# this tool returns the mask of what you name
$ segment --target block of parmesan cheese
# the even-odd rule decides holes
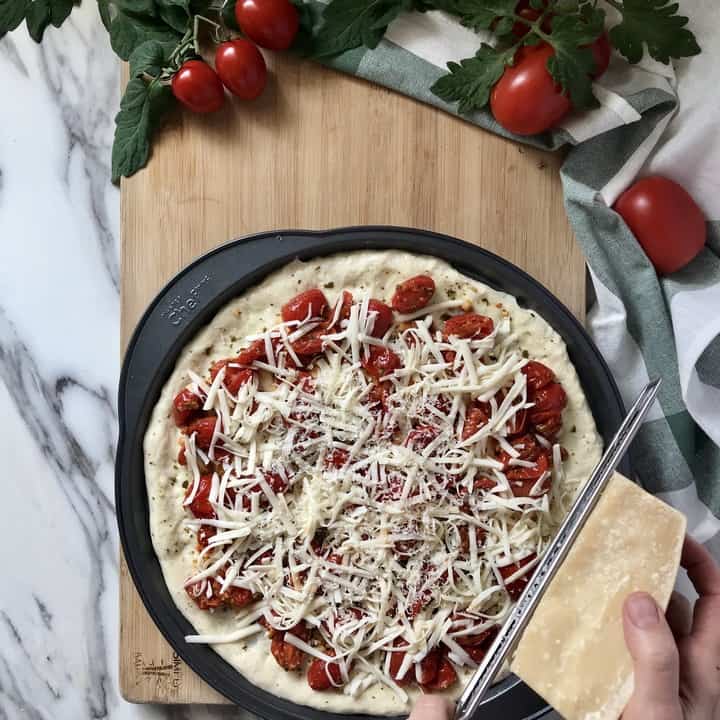
[[[685,517],[619,474],[615,474],[540,603],[521,639],[511,665],[512,670],[568,720],[617,720],[632,694],[633,684],[632,662],[623,639],[622,608],[625,597],[636,590],[651,593],[661,608],[666,608],[676,579],[685,532]]]

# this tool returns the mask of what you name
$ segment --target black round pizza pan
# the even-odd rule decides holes
[[[458,239],[422,230],[390,227],[360,227],[321,231],[297,230],[261,233],[232,241],[202,256],[178,273],[154,299],[138,324],[127,349],[119,384],[119,436],[116,463],[116,506],[120,537],[130,574],[151,617],[177,654],[206,682],[237,705],[268,720],[370,720],[371,716],[336,714],[302,706],[277,697],[251,684],[208,646],[186,644],[183,637],[194,630],[177,608],[167,589],[150,539],[148,506],[143,467],[143,438],[150,414],[181,350],[221,307],[277,269],[296,258],[304,260],[362,249],[399,249],[441,257],[464,274],[515,296],[520,304],[541,314],[565,341],[600,432],[607,445],[625,415],[622,400],[606,364],[579,322],[559,300],[530,276],[502,258]],[[531,720],[550,711],[544,701],[513,675],[494,685],[478,716],[485,720]],[[621,468],[628,474],[627,458]]]

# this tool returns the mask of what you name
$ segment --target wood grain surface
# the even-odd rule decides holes
[[[263,230],[289,228],[317,229],[360,224],[388,224],[432,229],[474,242],[512,261],[536,277],[582,318],[585,299],[585,264],[565,218],[558,170],[562,158],[508,142],[447,114],[380,87],[298,60],[271,58],[271,78],[265,94],[255,103],[233,102],[212,118],[181,114],[160,132],[149,167],[121,185],[122,271],[122,348],[146,305],[172,275],[198,255],[231,238]],[[191,672],[162,639],[140,602],[125,565],[121,562],[120,589],[120,684],[123,697],[134,702],[213,703],[225,701]]]

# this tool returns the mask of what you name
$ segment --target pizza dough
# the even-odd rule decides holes
[[[662,608],[666,608],[676,579],[685,532],[686,521],[683,515],[620,475],[615,474],[572,549],[544,596],[523,635],[510,668],[568,720],[616,720],[629,700],[633,688],[632,663],[623,638],[622,607],[625,598],[632,592],[645,591],[651,594]]]
[[[389,300],[397,284],[417,274],[429,274],[436,283],[435,303],[454,298],[469,298],[480,311],[497,321],[509,316],[516,348],[552,368],[567,394],[568,404],[563,413],[564,428],[558,440],[567,451],[561,497],[552,509],[551,528],[559,524],[574,496],[601,456],[601,440],[563,340],[539,314],[519,307],[514,298],[467,277],[437,258],[396,251],[357,251],[306,262],[296,261],[276,272],[223,308],[183,351],[155,407],[145,437],[145,474],[149,501],[151,538],[167,584],[176,605],[201,635],[225,635],[233,629],[233,613],[212,613],[199,609],[188,597],[183,585],[197,564],[196,534],[185,526],[183,478],[187,478],[187,470],[176,463],[178,432],[172,418],[172,398],[188,383],[188,370],[205,376],[214,361],[235,355],[244,336],[260,332],[275,324],[282,304],[297,293],[316,286],[324,290],[331,300],[344,288],[359,297],[364,294]],[[421,690],[409,688],[410,701],[405,703],[387,686],[373,685],[355,698],[337,691],[319,692],[310,689],[304,674],[283,671],[269,652],[269,641],[262,632],[237,642],[212,645],[216,651],[254,684],[271,693],[299,703],[334,712],[392,715],[406,712]],[[458,697],[469,675],[466,668],[458,683],[445,694],[452,698]]]

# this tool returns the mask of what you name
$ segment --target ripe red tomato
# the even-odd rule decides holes
[[[452,336],[464,339],[478,338],[482,338],[493,332],[494,324],[491,318],[482,315],[471,313],[467,313],[451,317],[445,321],[442,330],[445,340]]]
[[[603,75],[609,66],[611,51],[611,46],[607,32],[603,32],[590,46],[595,64],[595,68],[591,76],[594,80]]]
[[[326,298],[323,292],[317,288],[312,288],[295,296],[282,306],[281,311],[281,317],[284,322],[297,321],[301,322],[310,318],[318,318],[323,317],[329,306]]]
[[[367,357],[363,356],[361,360],[362,366],[369,375],[376,380],[392,372],[401,367],[401,358],[389,348],[372,346]]]
[[[319,659],[313,659],[309,665],[307,673],[307,677],[308,683],[313,690],[322,691],[342,685],[343,683],[339,665],[336,663],[327,663]]]
[[[400,313],[410,313],[419,310],[427,305],[435,292],[435,284],[432,278],[426,275],[420,275],[409,279],[397,285],[395,292],[391,300],[391,304],[394,310]]]
[[[266,85],[267,79],[267,68],[264,58],[256,46],[246,39],[240,38],[224,42],[218,46],[215,58],[215,68],[222,82],[234,95],[246,100],[254,99],[262,93]]]
[[[535,47],[523,47],[517,52],[515,65],[505,69],[503,75],[493,88],[490,101],[491,109],[494,117],[506,130],[519,135],[531,135],[545,131],[559,122],[571,108],[570,100],[555,83],[547,69],[547,61],[554,53],[554,49],[546,43]]]
[[[235,13],[238,24],[244,34],[254,42],[263,47],[274,50],[284,50],[290,47],[299,29],[299,14],[294,5],[288,0],[238,0],[235,6]]]
[[[672,273],[687,265],[702,249],[706,241],[706,221],[702,211],[682,186],[667,178],[660,176],[650,176],[637,181],[619,197],[613,206],[630,228],[658,273],[664,275]]]
[[[391,308],[381,301],[374,299],[370,299],[368,303],[368,315],[371,313],[376,313],[374,317],[374,322],[371,334],[373,337],[382,338],[393,323],[393,314]]]
[[[212,475],[202,475],[195,495],[192,502],[190,503],[189,508],[193,515],[198,518],[214,519],[216,515],[209,498],[212,486]],[[192,490],[193,485],[189,485],[186,492],[185,497],[188,498]]]
[[[202,399],[188,388],[185,388],[176,395],[173,401],[173,417],[176,425],[179,427],[186,426],[201,409],[204,403]]]
[[[225,98],[223,85],[217,73],[206,63],[200,60],[187,60],[173,77],[171,83],[172,92],[177,99],[192,111],[200,113],[208,113],[217,111],[222,107]]]

